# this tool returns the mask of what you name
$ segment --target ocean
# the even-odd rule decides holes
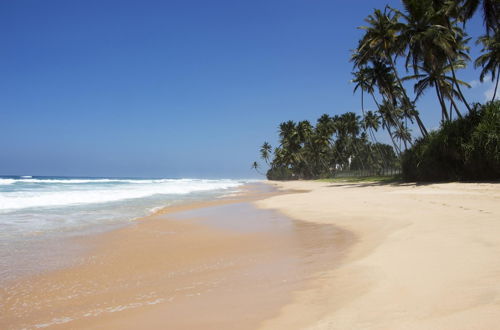
[[[217,198],[237,192],[240,186],[252,180],[240,180],[222,179],[218,180],[198,179],[176,179],[98,178],[23,176],[0,176],[0,276],[3,280],[30,273],[37,270],[56,267],[55,263],[60,263],[64,254],[70,253],[71,246],[63,242],[70,238],[112,229],[144,216],[154,213],[158,209],[181,202]],[[44,265],[36,265],[39,259],[44,259]]]

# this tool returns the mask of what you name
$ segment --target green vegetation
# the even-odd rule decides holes
[[[365,19],[366,25],[359,27],[364,33],[353,52],[350,60],[354,66],[353,78],[354,92],[360,91],[362,118],[351,112],[331,117],[326,114],[319,118],[314,128],[307,120],[297,123],[290,121],[280,124],[280,145],[273,150],[267,142],[261,147],[261,156],[270,168],[266,176],[271,179],[305,179],[337,176],[339,172],[357,171],[363,175],[398,166],[399,160],[403,159],[403,178],[412,180],[499,179],[498,164],[499,124],[498,101],[483,105],[471,105],[462,92],[463,88],[470,88],[467,83],[459,79],[459,70],[465,68],[471,60],[468,45],[471,39],[466,32],[467,22],[477,12],[481,12],[486,32],[475,43],[482,45],[482,54],[474,61],[474,65],[481,69],[480,80],[490,76],[495,83],[493,101],[497,94],[500,75],[500,0],[402,0],[403,11],[386,6],[383,10],[376,9]],[[429,132],[421,119],[417,103],[422,95],[430,89],[435,94],[439,104],[438,110],[441,117],[441,129],[436,132]],[[387,132],[393,147],[377,143],[375,133],[380,128]],[[377,109],[365,109],[365,95],[370,97]],[[415,141],[410,128],[411,123],[416,126],[421,137]],[[413,91],[408,92],[404,86],[413,82]]]
[[[500,178],[500,101],[494,101],[482,106],[477,103],[472,109],[471,113],[464,117],[451,122],[444,123],[440,129],[417,141],[413,147],[405,152],[402,162],[403,172],[403,178],[408,181],[432,181],[455,180],[496,180]]]
[[[270,167],[266,177],[270,179],[280,180],[326,178],[335,176],[337,172],[348,171],[357,171],[361,173],[378,173],[387,168],[394,168],[398,166],[398,159],[391,146],[379,143],[372,143],[368,141],[366,130],[368,123],[360,121],[360,117],[351,112],[332,117],[325,114],[318,119],[316,125],[312,126],[308,121],[295,122],[289,121],[281,123],[279,128],[280,144],[274,151],[274,158],[270,160],[272,146],[265,141],[260,150],[261,157]],[[379,123],[375,118],[372,123]]]

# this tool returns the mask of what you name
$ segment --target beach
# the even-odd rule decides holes
[[[308,289],[294,293],[294,301],[283,308],[279,316],[263,323],[263,329],[491,329],[497,329],[500,321],[500,185],[483,183],[407,184],[289,182],[276,184],[282,188],[311,190],[307,193],[279,196],[257,202],[260,207],[276,209],[291,217],[316,223],[333,224],[357,237],[337,268],[323,273]]]
[[[0,328],[5,329],[37,328],[72,329],[287,329],[494,329],[500,320],[500,190],[499,184],[465,183],[429,184],[333,183],[314,181],[295,181],[248,185],[237,194],[218,199],[181,203],[112,231],[80,237],[72,243],[86,247],[74,264],[12,281],[0,289]]]

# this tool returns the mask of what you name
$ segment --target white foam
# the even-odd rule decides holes
[[[5,211],[41,207],[56,207],[74,205],[102,203],[141,198],[156,195],[183,195],[196,192],[227,189],[240,186],[243,182],[232,180],[207,180],[187,179],[173,180],[169,179],[149,180],[123,180],[105,179],[83,180],[51,180],[27,179],[23,180],[7,179],[1,180],[28,181],[49,181],[55,185],[48,185],[42,189],[22,189],[0,193],[0,211]],[[61,185],[62,181],[66,183],[72,182],[73,186]],[[93,185],[79,185],[84,183],[102,183]],[[115,185],[111,184],[102,184],[111,182],[120,183]]]
[[[0,184],[3,182],[7,182],[8,184],[15,183],[23,183],[58,184],[71,184],[94,183],[154,183],[171,182],[184,180],[164,179],[143,180],[141,179],[37,179],[30,177],[22,177],[19,179],[0,179]]]

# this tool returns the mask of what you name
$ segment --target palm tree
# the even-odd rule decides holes
[[[357,145],[358,144],[357,137],[360,132],[361,124],[358,116],[353,112],[348,112],[341,115],[338,119],[337,124],[339,128],[340,137],[341,141],[339,141],[342,148],[343,152],[350,156],[347,158],[352,158],[352,156],[359,157],[361,164],[362,168],[365,169],[364,163],[361,158],[361,154],[359,149]]]
[[[457,30],[460,32],[455,35],[454,56],[449,56],[448,61],[454,81],[456,89],[460,98],[470,113],[473,110],[467,101],[462,91],[460,86],[461,84],[457,78],[455,71],[455,64],[459,63],[458,67],[465,68],[467,62],[471,60],[470,56],[468,54],[470,48],[466,45],[471,38],[465,38],[466,34],[461,30]],[[467,85],[468,89],[471,86]],[[460,63],[462,64],[460,67]]]
[[[416,100],[422,96],[426,89],[434,86],[442,111],[442,117],[443,121],[447,121],[451,120],[451,112],[448,116],[445,100],[447,99],[451,101],[452,106],[455,110],[458,117],[462,117],[454,101],[455,98],[460,98],[459,93],[454,88],[455,83],[470,87],[469,83],[459,80],[455,80],[452,76],[445,75],[451,71],[451,65],[445,64],[447,65],[434,67],[419,67],[419,71],[423,71],[424,73],[417,74],[404,78],[407,79],[418,79],[414,87],[416,96]],[[461,63],[456,63],[454,66],[458,67],[464,64]]]
[[[362,66],[357,72],[353,72],[354,79],[350,81],[356,84],[354,88],[354,94],[359,88],[361,92],[361,107],[363,115],[365,114],[364,109],[364,91],[372,95],[373,95],[374,91],[373,86],[374,82],[372,73],[373,69],[366,66]]]
[[[315,141],[316,146],[321,152],[321,162],[325,168],[331,167],[327,164],[334,166],[336,163],[335,159],[340,161],[342,158],[338,151],[332,144],[332,136],[336,130],[333,117],[332,119],[328,114],[323,114],[317,121],[314,131]],[[328,158],[329,154],[335,154]]]
[[[363,126],[369,131],[371,136],[372,136],[374,142],[377,142],[373,131],[377,131],[379,127],[380,123],[379,119],[375,114],[373,111],[367,111],[366,114],[363,119]]]
[[[259,171],[260,166],[259,165],[256,161],[254,161],[251,166],[251,168],[255,170],[258,174],[263,175],[265,175]]]
[[[499,21],[500,13],[500,2],[497,0],[459,0],[455,1],[446,1],[446,5],[448,6],[447,11],[455,13],[457,18],[464,22],[464,23],[472,17],[480,6],[480,3],[482,8],[483,22],[485,26],[486,30],[486,34],[489,36],[491,32],[495,33],[499,29],[500,25]]]
[[[271,146],[268,142],[264,142],[260,150],[261,157],[269,166],[269,159],[272,151],[272,147]]]
[[[313,133],[313,128],[309,121],[306,120],[298,122],[296,130],[297,130],[297,137],[299,142],[303,145],[309,142],[310,139]]]
[[[368,16],[365,20],[368,24],[368,26],[359,27],[365,31],[365,34],[360,41],[357,49],[354,55],[351,59],[358,68],[370,61],[379,60],[387,61],[393,73],[406,104],[412,104],[403,86],[395,64],[394,57],[403,55],[404,47],[401,46],[400,37],[399,35],[404,25],[398,21],[400,14],[397,12],[389,10],[388,6],[384,12],[377,9],[374,10],[373,14]],[[428,136],[427,131],[415,108],[412,113],[415,119],[423,136]]]
[[[480,76],[481,83],[487,75],[491,73],[492,81],[496,80],[492,101],[496,98],[500,75],[500,31],[498,28],[492,36],[484,35],[478,39],[478,43],[480,43],[484,46],[482,50],[483,54],[476,59],[475,63],[475,67],[481,66],[482,70]]]
[[[411,142],[411,132],[407,127],[399,126],[394,133],[395,138],[397,138],[401,143],[402,141],[405,147],[405,150],[408,149],[407,143],[410,142]]]
[[[452,84],[456,84],[456,89],[460,98],[470,112],[471,109],[460,88],[453,63],[459,61],[465,66],[465,62],[469,60],[467,43],[469,39],[465,37],[465,32],[449,19],[442,7],[436,5],[436,0],[403,0],[403,4],[405,8],[405,13],[394,9],[405,21],[402,29],[400,41],[402,47],[406,48],[408,53],[406,64],[407,68],[411,66],[416,76],[419,72],[419,68],[424,67],[439,71],[448,62],[450,66],[453,77]]]
[[[395,136],[393,133],[393,127],[398,126],[395,122],[399,121],[398,114],[394,105],[386,100],[385,99],[381,105],[380,104],[379,111],[383,129],[384,127],[388,131],[389,135],[397,154],[400,155],[401,151],[395,141]]]
[[[383,155],[379,147],[380,144],[378,142],[375,135],[375,132],[377,132],[380,125],[380,118],[372,111],[367,111],[366,114],[363,119],[363,125],[368,132],[371,138],[374,143],[375,148],[379,154],[379,155],[384,166],[386,166],[386,163]],[[370,145],[370,151],[371,149],[371,143]]]
[[[298,148],[296,126],[295,122],[291,121],[287,121],[280,124],[279,129],[280,143],[280,147],[282,151],[283,155],[283,159],[284,163],[288,166],[292,166],[295,162],[295,153]]]

